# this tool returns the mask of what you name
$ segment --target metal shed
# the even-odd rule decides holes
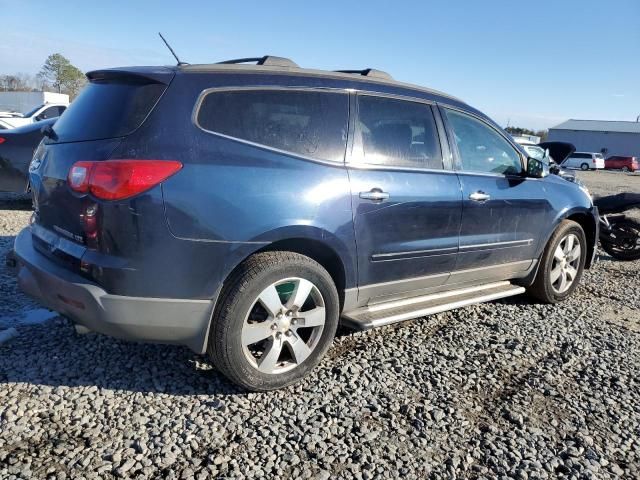
[[[600,152],[606,157],[613,155],[640,157],[640,122],[624,121],[583,120],[571,119],[549,129],[548,141],[562,141],[574,144],[577,151],[586,152]]]

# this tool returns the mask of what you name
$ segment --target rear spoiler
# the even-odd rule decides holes
[[[175,69],[167,67],[126,67],[119,68],[96,70],[86,73],[87,79],[92,82],[95,81],[124,79],[145,81],[152,83],[159,83],[168,85],[175,75]]]

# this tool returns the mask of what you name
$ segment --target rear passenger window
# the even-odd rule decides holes
[[[354,152],[355,160],[369,164],[416,168],[442,169],[443,165],[439,139],[433,113],[429,105],[383,97],[358,95],[357,143]]]
[[[330,161],[343,162],[346,145],[348,122],[348,97],[347,93],[285,90],[248,90],[238,91],[211,92],[204,97],[197,114],[198,125],[205,130],[291,153]]]

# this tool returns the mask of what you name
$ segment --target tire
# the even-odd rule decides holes
[[[281,388],[294,383],[306,376],[320,361],[332,343],[338,325],[339,315],[339,299],[335,284],[327,271],[318,263],[304,255],[285,251],[260,252],[246,259],[230,276],[225,283],[212,318],[207,351],[215,366],[235,384],[252,391],[267,391]],[[297,302],[297,297],[306,297],[302,302]],[[319,326],[322,314],[325,322]],[[305,326],[307,322],[316,326]],[[257,338],[262,339],[252,343]]]
[[[581,169],[581,170],[585,171],[589,170],[590,167],[589,166],[587,163],[582,163],[580,167]]]
[[[627,244],[610,241],[602,235],[600,243],[604,251],[616,260],[629,261],[640,259],[640,223],[627,218],[622,220],[616,221],[611,227],[614,234],[618,234],[619,239],[621,234],[626,235],[633,240],[635,235],[635,244],[631,243]]]
[[[528,290],[532,296],[545,303],[554,304],[562,301],[571,295],[578,285],[582,275],[586,258],[587,248],[586,237],[582,228],[578,223],[570,220],[563,220],[551,237],[544,250],[536,277],[533,284]],[[569,236],[573,237],[572,244],[578,241],[580,249],[574,261],[570,253],[576,251],[570,248],[563,264],[557,257],[558,248],[562,253],[566,253],[562,246],[566,247]],[[569,266],[576,270],[572,275],[571,283],[563,289],[562,276],[568,281]],[[559,268],[560,276],[556,277]],[[566,264],[566,269],[562,266]]]
[[[623,166],[622,169],[622,171],[626,173],[627,172],[629,172],[629,168],[627,166]]]

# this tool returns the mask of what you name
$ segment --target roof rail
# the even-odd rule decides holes
[[[386,72],[370,68],[359,70],[336,70],[336,72],[342,73],[355,74],[364,76],[384,79],[389,80],[393,80],[392,76]]]
[[[297,68],[299,67],[296,63],[291,60],[287,58],[268,55],[266,55],[262,57],[252,57],[235,59],[218,62],[216,63],[221,64],[231,64],[254,63],[254,61],[256,65],[268,66],[291,67]]]

